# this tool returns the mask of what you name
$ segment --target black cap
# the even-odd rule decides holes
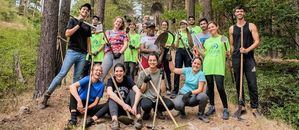
[[[154,23],[152,22],[147,22],[146,24],[146,28],[156,27]]]
[[[81,9],[83,7],[87,7],[90,11],[91,9],[91,5],[88,3],[83,4],[80,8]]]
[[[99,17],[95,15],[96,16],[91,17],[93,18],[97,18],[99,20],[101,19]]]

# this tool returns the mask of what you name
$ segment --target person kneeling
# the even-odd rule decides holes
[[[162,70],[157,67],[158,65],[158,57],[155,53],[150,53],[148,58],[149,68],[145,69],[145,72],[141,72],[138,77],[137,84],[140,88],[141,92],[143,93],[141,103],[140,103],[142,108],[144,112],[143,116],[143,120],[148,120],[150,117],[150,113],[152,108],[154,108],[157,101],[158,96],[156,92],[153,87],[157,87],[156,88],[159,92],[159,88],[162,93],[166,91],[166,86],[165,88],[164,80],[162,80],[163,70]],[[160,100],[158,101],[157,112],[157,117],[160,119],[164,119],[163,113],[161,112],[166,111],[166,110]],[[170,99],[163,97],[162,98],[169,110],[173,110],[174,106],[173,102]],[[152,81],[154,85],[155,86],[150,85],[150,81]]]
[[[206,81],[204,73],[200,70],[202,62],[200,58],[194,58],[192,62],[192,67],[178,68],[174,68],[173,63],[169,63],[171,71],[177,74],[183,74],[185,78],[185,82],[183,86],[180,90],[179,93],[173,101],[175,106],[175,109],[178,110],[181,118],[186,118],[185,107],[185,106],[189,106],[193,107],[198,105],[198,118],[204,122],[206,123],[210,122],[204,114],[205,108],[208,102],[208,98],[207,93],[203,92],[205,83]]]
[[[111,129],[114,130],[118,130],[119,128],[118,117],[121,112],[127,111],[133,114],[137,118],[134,123],[135,128],[137,129],[141,129],[143,125],[140,113],[141,113],[139,102],[141,95],[141,93],[139,89],[135,84],[132,79],[125,75],[125,67],[122,63],[117,63],[114,67],[114,75],[112,80],[112,76],[109,80],[108,78],[107,85],[107,91],[109,98],[109,108],[112,119]],[[118,96],[117,87],[121,96],[121,97]],[[113,82],[114,78],[117,86],[115,86]],[[123,108],[120,111],[119,108]]]
[[[87,109],[88,109],[87,115],[93,115],[97,116],[97,118],[104,116],[108,111],[108,105],[107,103],[98,105],[100,99],[103,95],[104,89],[105,89],[104,85],[100,80],[101,75],[102,73],[102,69],[100,64],[95,64],[92,69],[91,80],[89,75],[76,82],[70,86],[70,92],[71,94],[70,99],[70,103],[69,107],[71,114],[71,118],[68,123],[66,127],[72,127],[76,126],[77,122],[77,115],[82,114],[84,114],[86,108]],[[87,108],[85,105],[87,99],[87,93],[89,84],[89,80],[91,82],[90,89],[90,93]]]

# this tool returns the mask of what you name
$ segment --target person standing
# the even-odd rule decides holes
[[[197,57],[201,56],[199,55],[203,55],[203,54],[202,50],[205,48],[203,48],[205,40],[209,38],[212,35],[209,33],[208,26],[208,20],[205,18],[203,18],[199,20],[200,27],[202,30],[203,31],[198,34],[192,35],[193,39],[194,45],[195,48],[193,48],[194,52],[194,55]]]
[[[196,25],[195,18],[194,16],[189,16],[188,19],[188,28],[191,34],[192,35],[196,35],[201,32],[202,32],[201,28],[200,27]]]
[[[129,33],[127,34],[129,39],[129,47],[125,50],[124,55],[125,56],[124,59],[125,66],[127,71],[126,74],[127,75],[132,78],[133,82],[134,81],[134,77],[136,69],[137,61],[138,54],[138,50],[140,46],[140,35],[136,33],[136,24],[134,22],[130,22],[132,23],[129,23]]]
[[[91,8],[90,4],[86,3],[80,7],[79,14],[79,15],[76,19],[72,18],[69,20],[65,34],[68,37],[70,37],[70,40],[66,54],[61,68],[60,71],[52,81],[50,85],[45,93],[43,97],[43,99],[40,105],[40,109],[44,109],[48,106],[47,103],[49,98],[56,88],[57,86],[66,75],[72,66],[74,65],[74,68],[73,83],[77,81],[78,81],[81,76],[84,67],[86,55],[87,53],[91,53],[90,48],[90,46],[91,28],[82,21],[86,20],[88,18]]]
[[[183,64],[184,64],[185,67],[191,67],[192,55],[191,51],[189,50],[193,47],[192,45],[193,43],[191,35],[188,28],[187,29],[187,24],[188,24],[186,20],[182,20],[181,22],[180,20],[180,31],[177,33],[175,41],[176,52],[175,57],[175,67],[178,68],[182,68]],[[178,93],[180,82],[180,74],[177,74],[177,72],[174,76],[174,88],[172,92],[171,96],[172,100]]]
[[[259,35],[258,30],[255,24],[247,22],[245,19],[245,11],[244,6],[240,5],[234,8],[234,15],[235,15],[237,19],[237,23],[229,28],[229,37],[231,46],[232,54],[232,66],[233,66],[236,83],[236,87],[238,96],[239,99],[240,83],[240,64],[241,60],[240,59],[242,53],[244,55],[243,66],[243,71],[245,74],[248,86],[250,101],[250,105],[253,110],[253,115],[257,115],[261,114],[257,111],[258,105],[259,107],[258,98],[258,92],[256,74],[256,64],[254,56],[254,49],[258,47],[260,43]],[[243,101],[245,101],[244,90],[244,88],[242,92]],[[238,104],[243,106],[243,110],[245,110],[245,103],[243,102],[244,103]],[[241,28],[243,28],[243,38],[241,38]],[[241,46],[241,39],[243,39],[244,46]]]
[[[205,115],[209,116],[215,113],[214,91],[214,80],[216,83],[217,89],[221,99],[223,106],[223,114],[222,118],[226,121],[229,117],[229,113],[228,109],[227,96],[225,90],[224,85],[225,67],[226,55],[229,55],[229,48],[230,46],[228,42],[223,42],[223,38],[225,37],[227,39],[225,36],[219,34],[218,31],[218,26],[215,22],[211,21],[208,25],[208,29],[211,35],[211,37],[207,39],[206,40],[204,44],[205,56],[204,55],[203,67],[203,71],[204,71],[207,82],[208,90],[207,88],[207,93],[209,97],[210,101],[209,111]]]
[[[128,38],[125,31],[124,30],[125,26],[124,22],[125,22],[123,18],[118,16],[117,16],[114,21],[114,25],[112,30],[108,30],[105,32],[107,37],[108,43],[105,46],[105,54],[102,65],[103,69],[103,75],[102,79],[103,81],[110,70],[115,64],[120,63],[124,64],[124,58],[123,54],[126,49],[128,45]]]

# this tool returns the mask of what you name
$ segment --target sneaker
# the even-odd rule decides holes
[[[223,113],[222,119],[227,120],[229,119],[229,112],[227,108],[224,108]]]
[[[161,111],[158,111],[157,114],[157,118],[163,120],[165,120],[165,117]]]
[[[143,126],[143,121],[140,117],[138,120],[137,118],[134,122],[134,126],[137,130],[141,130]]]
[[[214,106],[210,106],[209,105],[208,110],[205,114],[207,116],[213,115],[215,112],[215,107]]]
[[[49,97],[50,99],[50,94],[48,93],[46,93],[43,98],[43,100],[40,105],[39,108],[41,109],[45,109],[48,105],[47,104]]]
[[[144,113],[142,117],[143,120],[149,120],[150,118],[150,114],[148,113]]]
[[[174,91],[173,91],[170,96],[171,99],[174,99],[176,97],[177,93]]]
[[[118,121],[116,120],[112,120],[111,127],[112,130],[119,130],[120,127]]]
[[[262,114],[257,110],[259,109],[254,109],[253,108],[252,113],[254,116],[255,117],[257,118],[262,116]]]
[[[203,114],[198,113],[198,119],[199,119],[205,123],[209,123],[209,119]]]
[[[68,129],[72,129],[76,127],[77,121],[70,119],[66,125],[65,128]]]
[[[171,91],[167,90],[166,93],[167,96],[170,96],[171,95]]]
[[[90,117],[88,118],[87,118],[85,126],[85,128],[89,127],[94,124],[95,121]]]

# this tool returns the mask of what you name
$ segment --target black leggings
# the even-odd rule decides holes
[[[132,78],[133,82],[134,80],[134,76],[136,68],[136,63],[132,62],[124,62],[126,71],[126,75]]]
[[[150,113],[152,108],[155,108],[155,104],[157,104],[150,99],[146,97],[143,97],[141,100],[141,107],[144,111],[144,113],[148,113],[148,114]],[[169,110],[172,110],[174,108],[174,104],[173,103],[170,99],[163,97],[162,98]],[[157,109],[159,110],[157,111],[162,111],[160,112],[166,111],[166,110],[161,101],[162,100],[159,100]]]
[[[209,97],[210,101],[210,105],[215,105],[214,98],[214,80],[215,80],[218,92],[220,96],[223,106],[223,108],[228,108],[227,97],[224,87],[223,80],[224,82],[224,76],[220,75],[208,75],[204,76],[206,77],[208,87],[207,94]]]

